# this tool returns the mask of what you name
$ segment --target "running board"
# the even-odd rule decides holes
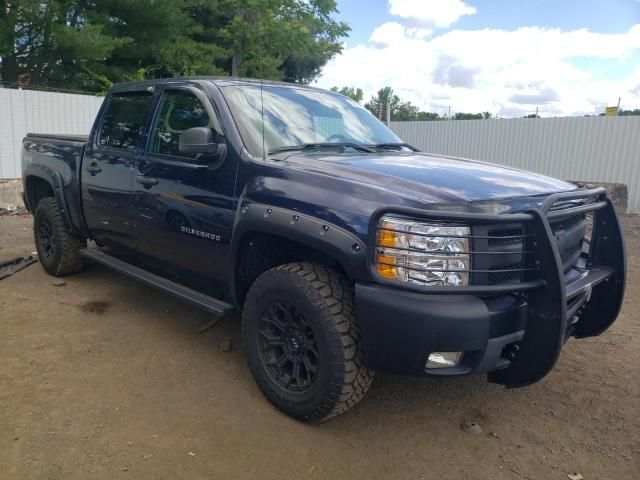
[[[235,308],[232,305],[191,289],[162,277],[149,272],[141,268],[129,264],[99,250],[87,248],[80,250],[80,255],[85,258],[106,266],[118,272],[143,282],[149,285],[195,305],[217,316],[222,316],[230,312]]]

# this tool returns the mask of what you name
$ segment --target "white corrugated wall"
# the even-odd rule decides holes
[[[426,152],[477,159],[489,162],[508,165],[568,180],[622,183],[627,185],[629,192],[628,212],[640,213],[640,116],[620,117],[589,117],[448,121],[412,122],[392,122],[391,127],[403,140]]]
[[[103,97],[86,95],[0,88],[0,179],[20,178],[21,174],[20,155],[21,142],[27,132],[63,134],[88,134],[93,124],[94,119],[103,100]]]
[[[392,122],[391,127],[400,137],[424,151],[478,159],[500,164],[505,164],[569,180],[625,183],[629,190],[629,212],[640,213],[640,117],[585,117],[579,118],[518,119],[421,122]],[[21,174],[20,159],[20,144],[27,132],[79,134],[88,134],[103,98],[85,95],[0,88],[0,179],[19,178]]]

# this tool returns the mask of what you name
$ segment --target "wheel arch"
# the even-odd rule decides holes
[[[48,167],[40,165],[32,165],[23,173],[24,182],[26,206],[30,212],[34,213],[38,203],[42,198],[49,197],[53,197],[56,201],[59,207],[61,216],[65,227],[69,233],[80,237],[81,236],[74,226],[65,194],[64,184],[61,174]]]
[[[49,197],[55,197],[53,185],[51,184],[50,180],[44,178],[41,176],[32,174],[25,177],[24,184],[25,189],[26,205],[27,209],[31,212],[35,212],[35,209],[42,198]]]
[[[232,264],[230,270],[232,280],[231,285],[233,298],[236,305],[241,306],[251,285],[260,274],[274,267],[287,263],[306,261],[332,266],[352,280],[358,280],[366,277],[366,256],[364,243],[352,233],[325,221],[287,209],[259,204],[253,204],[241,210],[233,235],[231,249]]]

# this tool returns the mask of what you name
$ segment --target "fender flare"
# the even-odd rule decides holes
[[[236,271],[239,250],[244,240],[248,234],[257,233],[271,234],[306,245],[335,259],[351,279],[360,280],[367,278],[367,259],[365,243],[354,234],[329,222],[293,210],[257,203],[245,203],[239,209],[231,241],[231,267],[229,271],[231,275],[231,283],[235,297]]]
[[[63,180],[60,173],[44,165],[38,165],[30,164],[25,170],[23,174],[25,184],[24,185],[26,191],[27,181],[29,177],[36,177],[48,183],[51,187],[56,201],[59,207],[64,226],[69,233],[76,236],[80,236],[73,226],[70,216],[68,204],[65,197]],[[36,205],[27,204],[30,211],[35,213]],[[27,192],[24,193],[28,203],[31,200]]]

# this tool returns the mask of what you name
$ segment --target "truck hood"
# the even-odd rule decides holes
[[[291,155],[285,159],[292,166],[333,176],[347,180],[370,184],[403,196],[408,196],[430,202],[434,201],[445,202],[476,201],[535,196],[572,190],[577,187],[573,184],[541,175],[508,167],[466,159],[419,153],[385,153],[366,155],[347,155],[341,154],[327,155],[311,154]]]

